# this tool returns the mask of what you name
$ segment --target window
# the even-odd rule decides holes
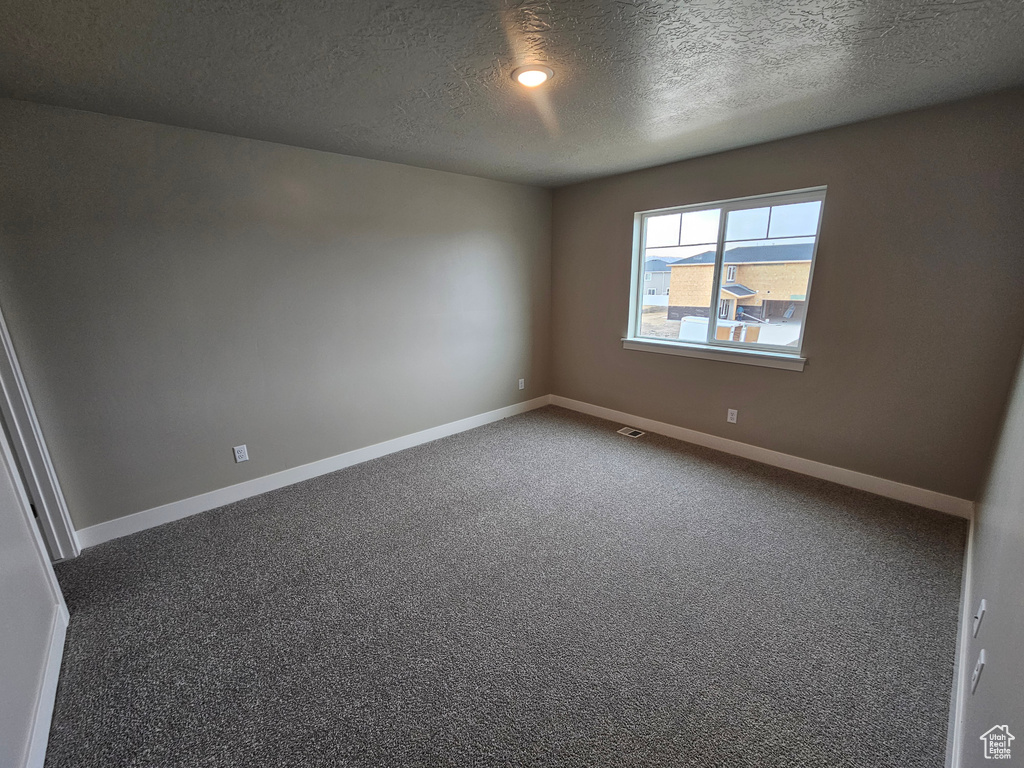
[[[825,188],[805,190],[638,213],[639,242],[634,264],[634,291],[629,330],[627,347],[760,364],[776,363],[737,359],[737,355],[773,359],[783,367],[802,368],[801,348]],[[638,289],[658,272],[667,287],[668,304],[644,300],[650,292]],[[787,359],[800,365],[785,364]]]

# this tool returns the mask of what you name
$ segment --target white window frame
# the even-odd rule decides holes
[[[737,265],[726,265],[726,283],[732,283],[736,281]]]
[[[818,201],[824,205],[826,186],[812,188],[638,212],[634,217],[633,260],[627,337],[621,340],[625,349],[655,352],[802,371],[807,360],[802,355],[814,269],[816,263],[822,216],[820,214],[815,234],[804,304],[805,311],[796,347],[749,343],[715,338],[719,320],[717,309],[722,298],[722,287],[725,283],[723,265],[727,213],[737,210]],[[676,213],[688,213],[712,209],[721,209],[713,273],[712,302],[709,306],[708,331],[705,343],[640,336],[642,304],[640,288],[644,271],[644,234],[647,218]]]

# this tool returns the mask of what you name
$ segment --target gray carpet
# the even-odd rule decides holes
[[[49,747],[48,768],[139,766],[639,766],[840,768],[941,766],[944,752],[966,521],[650,435],[637,440],[615,434],[617,424],[545,408],[97,547],[57,569],[72,615]]]

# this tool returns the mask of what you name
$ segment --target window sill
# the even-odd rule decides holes
[[[649,339],[624,338],[622,341],[624,349],[714,360],[726,362],[787,370],[803,371],[807,359],[799,356],[773,352],[735,349],[728,349],[706,345]]]

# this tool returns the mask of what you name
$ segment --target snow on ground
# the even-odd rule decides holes
[[[791,321],[784,323],[772,323],[760,325],[760,333],[756,343],[777,346],[795,345],[799,338],[801,326],[798,322]],[[707,338],[707,318],[685,317],[680,323],[678,339],[682,341],[705,342]],[[738,322],[719,320],[719,326],[736,326]]]

